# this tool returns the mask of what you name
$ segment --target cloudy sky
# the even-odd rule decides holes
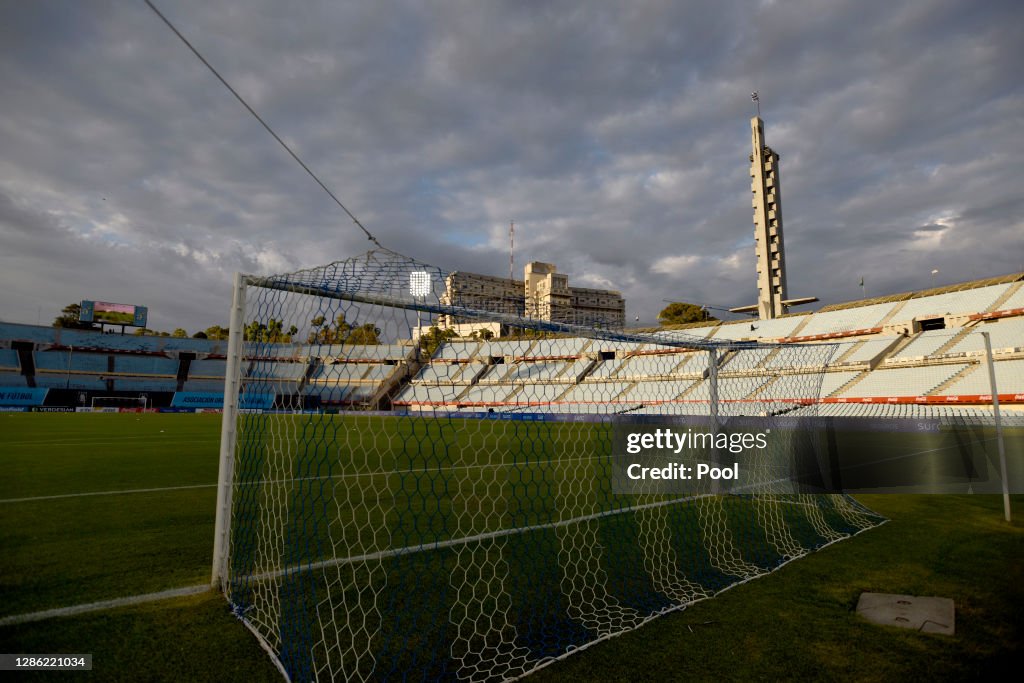
[[[385,246],[441,267],[500,275],[508,271],[507,223],[516,221],[516,261],[554,261],[575,285],[619,288],[627,298],[627,315],[652,322],[666,297],[723,307],[754,303],[756,294],[748,167],[751,90],[759,90],[768,143],[780,153],[790,296],[818,295],[825,303],[857,298],[862,274],[869,296],[929,286],[935,268],[939,284],[1024,270],[1024,40],[1024,3],[968,0],[888,0],[647,2],[411,1],[281,3],[277,0],[157,0],[157,5],[322,178]],[[94,299],[149,305],[151,328],[195,330],[227,321],[231,272],[278,273],[357,255],[371,246],[364,236],[141,0],[4,0],[0,13],[0,320],[46,324],[69,302]]]

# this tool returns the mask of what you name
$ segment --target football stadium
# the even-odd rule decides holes
[[[116,661],[131,657],[107,631],[116,620],[154,631],[134,635],[161,665],[176,668],[158,622],[169,609],[178,621],[173,651],[192,649],[208,638],[240,651],[237,660],[193,663],[198,677],[287,676],[289,680],[511,678],[574,659],[584,649],[615,659],[630,632],[689,608],[842,541],[858,559],[852,569],[815,579],[833,604],[815,608],[854,633],[869,627],[850,609],[863,589],[909,594],[942,589],[998,621],[999,607],[957,582],[1021,543],[1001,517],[1002,491],[995,429],[997,396],[1004,455],[1018,468],[1024,429],[1024,273],[885,297],[765,321],[699,324],[676,330],[613,330],[464,308],[444,292],[445,271],[378,249],[360,257],[282,276],[237,278],[231,340],[178,339],[1,323],[5,482],[4,638],[10,649],[93,647]],[[682,490],[651,480],[616,488],[617,430],[661,424],[727,434],[757,429],[771,436],[743,465],[761,473],[734,490],[721,491],[709,480]],[[902,522],[928,516],[929,501],[909,495],[848,496],[847,490],[968,494],[928,496],[962,511],[926,534],[952,534],[961,515],[991,528],[971,540],[985,550],[948,573],[928,567],[913,546],[897,550],[928,576],[887,576],[902,563],[854,547]],[[411,334],[425,319],[440,314],[502,322],[503,336],[487,340]],[[857,477],[857,458],[868,452],[904,462],[902,480]],[[335,344],[324,320],[370,322],[375,343]],[[988,648],[1005,655],[1017,636],[1012,629]],[[695,457],[714,462],[730,449],[702,448]],[[796,452],[815,476],[793,478]],[[970,628],[970,608],[958,613],[957,629]],[[934,553],[928,540],[901,538]]]
[[[15,680],[185,681],[653,681],[674,680],[983,678],[1010,670],[1024,649],[1020,612],[1024,595],[1024,266],[999,269],[964,246],[976,276],[946,281],[872,296],[843,301],[820,273],[841,263],[826,250],[787,265],[779,152],[768,145],[758,92],[751,94],[747,168],[753,221],[755,304],[737,301],[737,291],[709,290],[727,309],[674,294],[653,326],[642,323],[610,276],[578,272],[589,233],[566,247],[536,239],[517,279],[513,222],[491,227],[498,241],[477,242],[457,231],[372,233],[256,109],[274,105],[252,75],[236,90],[192,42],[152,2],[140,6],[178,50],[192,53],[267,144],[281,147],[350,220],[363,248],[334,253],[329,237],[303,246],[329,263],[302,263],[266,250],[211,257],[189,241],[144,244],[170,263],[177,254],[232,280],[205,315],[230,323],[195,334],[152,332],[149,319],[193,315],[199,300],[162,299],[177,310],[83,299],[46,326],[38,304],[71,280],[56,273],[46,294],[11,286],[37,313],[0,321],[0,665]],[[276,199],[237,181],[254,204],[234,207],[214,191],[139,175],[135,191],[176,194],[180,213],[236,225],[239,245]],[[679,286],[706,246],[696,239],[685,253],[654,260],[627,293],[646,297]],[[121,213],[110,223],[94,220],[85,231],[129,267],[137,235]],[[415,201],[455,217],[457,190],[420,168]],[[34,216],[0,185],[0,239]],[[159,287],[201,294],[190,270],[145,273]],[[960,217],[931,216],[913,239],[934,246]],[[492,270],[508,224],[508,275],[464,270],[468,262]],[[77,217],[49,210],[75,252]],[[731,255],[710,257],[725,272],[740,246],[749,253],[749,222]],[[20,252],[3,262],[17,280],[31,276]],[[672,175],[653,172],[642,159],[647,191]],[[307,56],[283,67],[290,79],[317,60]],[[778,127],[781,142],[797,141],[792,117]],[[134,281],[104,289],[135,301]],[[610,151],[587,149],[585,163],[601,164]],[[823,289],[793,297],[788,282]],[[366,204],[384,206],[386,199],[352,190]],[[888,193],[884,191],[851,183],[850,194]],[[120,61],[139,47],[116,45]],[[577,286],[547,258],[567,265]],[[922,161],[930,178],[947,171]],[[889,264],[913,260],[904,249]]]

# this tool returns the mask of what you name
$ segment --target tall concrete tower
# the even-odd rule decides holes
[[[753,198],[753,220],[755,227],[755,246],[757,263],[758,313],[760,319],[772,319],[786,312],[783,303],[787,298],[787,292],[779,168],[779,155],[766,145],[762,120],[758,115],[751,119],[752,146],[750,175]]]

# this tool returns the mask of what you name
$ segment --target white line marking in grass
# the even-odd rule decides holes
[[[124,439],[116,441],[99,441],[89,440],[67,441],[35,441],[13,442],[5,442],[2,446],[92,446],[97,445],[114,446],[123,444],[125,440],[134,438],[136,437],[124,437]],[[197,439],[195,440],[174,440],[173,444],[190,444],[201,443],[208,444],[215,449],[219,444],[208,439]],[[145,437],[137,437],[146,439],[159,438],[159,435],[150,435]]]
[[[430,473],[442,473],[452,471],[543,464],[554,464],[558,463],[600,459],[606,456],[582,456],[577,458],[569,458],[533,461],[528,463],[491,463],[453,466],[440,468],[422,468],[406,470],[374,471],[339,474],[328,477],[309,477],[241,482],[235,486],[261,486],[269,484],[280,484],[310,481],[318,481],[322,479],[340,479]],[[82,497],[145,493],[206,488],[216,488],[217,484],[192,485],[86,492],[5,499],[0,499],[0,504],[31,502]]]
[[[0,504],[30,502],[81,497],[144,493],[207,488],[216,488],[217,484],[202,484],[198,485],[193,485],[151,488],[104,491],[76,493],[7,499],[0,499]]]
[[[208,584],[194,586],[190,586],[153,593],[125,597],[109,600],[95,602],[16,615],[0,618],[0,627],[5,626],[36,622],[57,617],[76,615],[174,598],[195,595],[212,590]]]

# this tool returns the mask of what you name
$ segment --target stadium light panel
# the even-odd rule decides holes
[[[431,278],[429,272],[423,271],[414,271],[410,273],[410,294],[414,297],[425,297],[432,291],[431,282]]]

